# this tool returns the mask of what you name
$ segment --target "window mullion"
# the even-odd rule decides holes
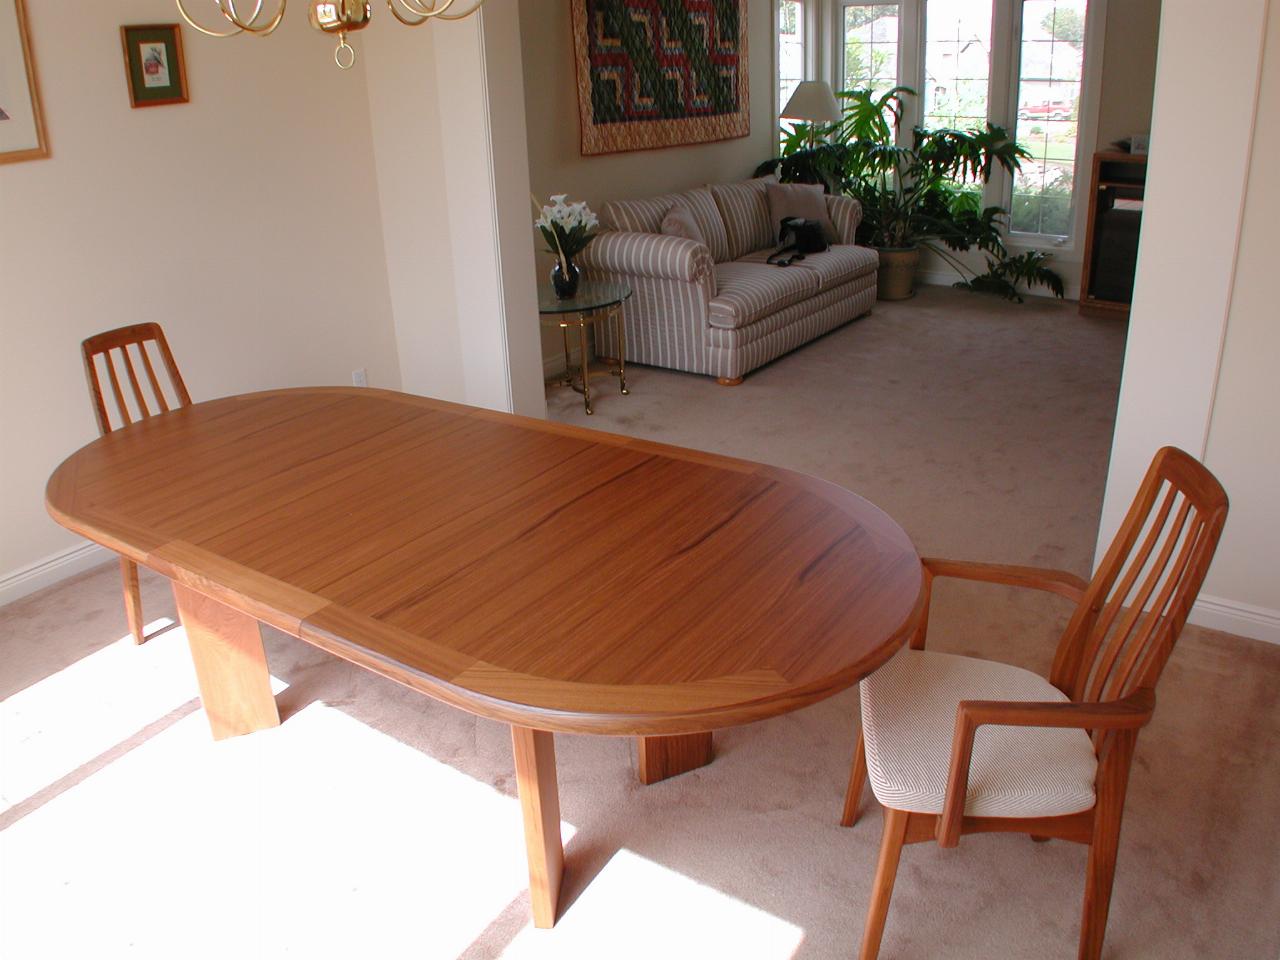
[[[1017,92],[1020,60],[1021,12],[1022,0],[994,0],[993,8],[992,58],[989,88],[989,103],[988,116],[990,121],[1012,132],[1016,125]],[[1002,168],[997,168],[984,190],[984,203],[989,206],[998,205],[1010,209],[1013,180]]]

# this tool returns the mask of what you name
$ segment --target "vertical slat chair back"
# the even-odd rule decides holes
[[[102,435],[141,419],[191,404],[191,399],[161,327],[154,323],[143,323],[105,332],[83,340],[82,349],[86,376],[98,426]],[[164,368],[168,381],[168,394],[158,374],[153,356]],[[110,407],[104,394],[101,374],[105,374],[112,403]]]
[[[1216,478],[1198,461],[1174,447],[1158,451],[1122,524],[1066,630],[1056,655],[1050,680],[1076,702],[1102,702],[1124,698],[1140,687],[1154,687],[1180,634],[1206,574],[1222,532],[1228,508],[1228,497]]]

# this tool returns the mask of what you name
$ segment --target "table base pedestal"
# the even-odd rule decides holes
[[[708,732],[688,735],[640,737],[636,739],[638,755],[638,772],[640,781],[647,786],[709,764],[714,757],[713,734]]]

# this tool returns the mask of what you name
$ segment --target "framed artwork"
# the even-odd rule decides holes
[[[24,0],[0,0],[0,163],[13,162],[48,157],[50,153],[45,133],[34,60],[28,30]]]
[[[750,133],[749,69],[747,35],[747,0],[570,0],[573,20],[582,155],[589,155],[659,148],[743,137]]]
[[[180,26],[173,23],[167,24],[121,26],[121,32],[131,104],[136,108],[189,102]]]

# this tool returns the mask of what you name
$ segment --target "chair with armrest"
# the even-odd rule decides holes
[[[1201,587],[1225,523],[1229,500],[1215,476],[1188,454],[1168,446],[1157,453],[1112,544],[1090,583],[1066,572],[1012,566],[924,559],[926,603],[922,625],[905,650],[861,684],[862,721],[841,824],[855,824],[860,797],[868,775],[884,815],[883,837],[860,954],[861,960],[877,958],[903,845],[936,839],[941,847],[955,847],[963,834],[996,831],[1029,833],[1037,842],[1057,838],[1089,845],[1079,960],[1099,960],[1106,927],[1128,778],[1138,732],[1151,718],[1155,704],[1154,688]],[[1049,678],[1010,665],[925,650],[929,590],[938,576],[1041,589],[1074,600],[1077,606],[1059,643]]]
[[[153,415],[167,412],[172,408],[189,406],[192,402],[161,327],[153,322],[120,328],[95,335],[82,342],[82,352],[88,386],[95,416],[101,435]],[[137,567],[132,560],[119,557],[128,626],[137,644],[145,641]],[[168,397],[157,372],[150,353],[156,354],[168,377]],[[106,375],[113,404],[109,407],[101,384],[100,369]]]

